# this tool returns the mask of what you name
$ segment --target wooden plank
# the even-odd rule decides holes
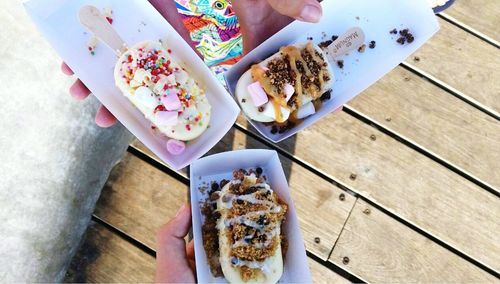
[[[342,233],[330,257],[330,261],[342,267],[370,283],[407,283],[411,282],[426,283],[479,283],[484,282],[488,283],[499,282],[496,278],[400,223],[364,202],[358,199]]]
[[[340,284],[345,284],[352,283],[346,279],[323,265],[309,258],[309,263],[311,274],[313,281],[313,283],[317,284],[322,283],[329,284],[333,283]]]
[[[499,68],[500,64],[500,54],[497,48],[451,24],[443,20],[439,19],[441,29],[432,39],[416,52],[405,62],[411,66],[445,83],[462,95],[469,97],[483,107],[490,110],[499,116],[500,108],[500,101],[498,97],[500,93],[500,72]]]
[[[500,6],[498,1],[486,0],[470,0],[466,1],[456,1],[449,9],[445,11],[444,15],[453,17],[460,25],[464,24],[476,30],[497,41],[500,41]]]
[[[280,156],[281,161],[287,177],[301,226],[302,234],[308,250],[322,259],[326,260],[354,203],[355,198],[310,172],[299,165],[292,162],[288,159]],[[226,151],[244,149],[267,149],[266,146],[241,132],[233,128],[208,154]],[[131,198],[148,187],[146,182],[140,182],[141,190],[130,185],[133,181],[123,182],[113,191],[117,194],[125,194],[121,199],[128,204],[116,205],[118,208],[135,206],[142,207],[139,203],[130,204]],[[140,164],[135,164],[131,166],[136,175],[142,175],[141,170],[152,166]],[[152,215],[145,219],[152,220],[158,217],[155,212],[150,206],[147,211]],[[142,152],[149,153],[139,142],[134,143]],[[123,179],[138,179],[132,174],[123,175]],[[101,206],[97,207],[107,211],[109,206]],[[159,175],[159,171],[153,168],[152,171]],[[131,158],[130,161],[137,161],[137,158]],[[342,193],[344,199],[339,198]],[[315,242],[318,237],[319,243]],[[137,199],[142,201],[142,197]],[[127,185],[125,189],[123,185]],[[109,221],[114,224],[114,221]]]
[[[500,199],[437,163],[400,143],[394,139],[352,117],[344,112],[328,116],[291,138],[276,145],[281,149],[355,192],[369,199],[439,239],[495,270],[500,270],[500,235],[496,234],[500,229]],[[246,121],[239,119],[239,123],[243,128],[248,127]]]
[[[131,236],[150,247],[154,247],[155,233],[162,223],[173,217],[177,209],[187,199],[187,186],[169,176],[129,153],[126,158],[115,168],[97,204],[96,215]],[[323,180],[319,179],[306,170],[282,158],[283,165],[288,171],[289,180],[301,224],[302,232],[308,250],[326,260],[356,199]],[[239,131],[232,130],[229,134],[221,141],[215,150],[219,151],[244,147],[254,148],[263,146],[252,140]],[[340,193],[344,193],[344,200],[339,199]],[[329,275],[325,273],[316,273],[320,275]],[[312,189],[309,184],[316,184]],[[319,244],[314,240],[319,237]]]
[[[497,120],[455,97],[450,95],[445,91],[399,66],[374,85],[347,104],[357,112],[409,141],[423,148],[486,184],[500,191],[500,175],[497,171],[500,167],[500,124]]]
[[[73,259],[64,282],[76,282],[81,283],[85,282],[112,283],[132,283],[136,282],[143,283],[154,282],[155,259],[126,241],[122,240],[119,236],[115,235],[100,224],[92,223],[88,229],[83,244]],[[314,283],[350,283],[349,281],[326,267],[309,258],[309,262]]]
[[[97,223],[91,222],[81,247],[73,259],[67,272],[65,282],[75,282],[82,283],[86,282],[95,283],[122,283],[153,282],[155,270],[155,259],[151,256],[114,234],[103,226]]]
[[[129,235],[154,249],[156,232],[163,224],[173,217],[182,204],[188,202],[188,186],[182,183],[130,154],[125,157],[113,170],[103,190],[95,210],[97,216],[116,227],[124,230]]]

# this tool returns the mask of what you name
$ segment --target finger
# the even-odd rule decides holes
[[[97,125],[103,128],[107,128],[113,126],[117,121],[113,114],[110,113],[108,109],[101,105],[96,114],[95,121]]]
[[[61,67],[61,71],[65,74],[69,76],[73,75],[74,73],[68,65],[64,62],[62,62]]]
[[[69,91],[71,95],[72,96],[76,99],[78,100],[82,100],[89,96],[90,92],[91,93],[89,89],[79,80],[76,80],[72,86],[70,87]]]
[[[159,230],[157,237],[157,265],[156,278],[157,282],[191,282],[195,280],[191,270],[189,262],[187,258],[186,245],[184,239],[190,229],[191,223],[191,210],[189,204],[184,204],[178,212],[176,216]],[[193,279],[187,279],[188,274]]]
[[[188,261],[190,266],[193,271],[196,271],[195,259],[194,246],[194,241],[192,240],[187,244],[186,249],[186,253]]]
[[[277,11],[282,14],[302,21],[311,22],[318,22],[322,15],[322,10],[321,6],[317,0],[268,0],[269,4]]]
[[[192,240],[187,244],[186,249],[186,254],[188,259],[193,260],[194,260],[195,256],[194,251],[194,241]]]

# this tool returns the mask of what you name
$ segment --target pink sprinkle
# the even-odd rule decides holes
[[[255,106],[258,107],[263,105],[268,102],[268,97],[260,83],[258,81],[251,84],[247,87],[248,92],[250,93],[252,100]]]
[[[182,154],[185,150],[186,146],[184,142],[178,140],[172,139],[171,139],[166,143],[167,151],[173,155],[178,155]]]
[[[157,125],[166,126],[173,126],[177,125],[178,121],[178,112],[174,111],[157,111],[155,115],[155,121]]]
[[[287,83],[284,86],[284,90],[286,97],[286,98],[287,103],[295,92],[295,88],[291,85]]]
[[[170,111],[179,110],[181,107],[181,103],[176,93],[171,93],[169,94],[160,98],[160,99],[163,104],[164,104],[166,109]]]

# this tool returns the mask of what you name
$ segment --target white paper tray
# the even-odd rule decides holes
[[[322,4],[323,12],[321,23],[313,24],[296,21],[279,32],[252,51],[226,73],[225,78],[232,95],[235,96],[235,90],[238,79],[254,63],[259,62],[277,52],[280,47],[294,43],[305,42],[311,36],[316,44],[329,39],[334,35],[340,35],[344,33],[350,28],[356,26],[362,28],[366,36],[367,46],[365,53],[352,52],[347,56],[337,58],[344,60],[344,68],[340,69],[333,63],[336,81],[333,88],[332,99],[325,103],[317,113],[304,120],[301,124],[282,134],[271,134],[270,129],[262,124],[248,119],[251,124],[265,137],[274,142],[279,142],[297,133],[346,103],[385,75],[412,54],[436,33],[440,29],[437,20],[426,0],[359,0],[355,1],[345,0],[324,0]],[[395,41],[399,37],[388,32],[395,28],[399,29],[409,28],[415,39],[413,43],[402,46]],[[367,43],[372,40],[376,40],[376,49],[369,49]]]
[[[145,0],[31,0],[25,2],[25,7],[39,29],[62,58],[93,93],[118,119],[128,129],[160,158],[175,169],[183,168],[210,150],[230,129],[238,116],[240,109],[221,84],[204,63],[189,46],[157,11]],[[115,85],[113,71],[117,58],[109,48],[100,42],[96,49],[95,56],[91,56],[86,47],[91,36],[80,24],[78,18],[78,10],[84,5],[93,5],[101,9],[110,7],[113,11],[114,17],[113,26],[129,46],[145,40],[164,40],[172,50],[174,56],[206,90],[207,97],[212,106],[212,116],[209,129],[199,138],[189,143],[184,154],[175,157],[166,151],[166,140],[153,134],[150,127],[150,123],[139,110],[134,107],[121,93]]]
[[[284,272],[280,283],[311,283],[310,273],[305,248],[301,234],[295,208],[289,192],[288,185],[277,152],[269,150],[239,150],[212,155],[193,162],[190,168],[190,183],[192,214],[192,222],[198,283],[227,283],[223,277],[214,278],[210,271],[203,246],[201,227],[204,219],[200,210],[200,202],[206,199],[206,193],[200,193],[199,188],[204,184],[208,184],[212,181],[232,180],[232,170],[261,167],[271,187],[288,205],[288,210],[284,227],[284,233],[288,240],[289,245],[284,261]]]

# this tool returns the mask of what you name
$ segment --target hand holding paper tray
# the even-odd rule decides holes
[[[32,0],[25,2],[25,7],[37,26],[66,63],[90,90],[115,117],[156,155],[167,164],[176,169],[183,168],[212,148],[231,128],[240,111],[237,105],[210,70],[175,30],[151,5],[148,1],[136,0],[127,1],[126,6],[122,0],[108,0],[104,1],[84,0],[61,1],[57,0]],[[124,42],[131,47],[136,47],[137,43],[161,41],[169,46],[163,49],[178,65],[170,64],[173,68],[182,66],[192,79],[203,89],[206,100],[211,107],[208,127],[195,139],[186,144],[184,152],[180,155],[174,155],[167,150],[167,141],[171,150],[182,150],[183,146],[170,141],[195,138],[186,136],[167,139],[164,134],[158,135],[158,126],[152,131],[151,122],[137,106],[116,87],[113,70],[117,61],[116,51],[123,47],[119,44],[109,49],[99,44],[93,56],[87,51],[89,35],[78,19],[80,8],[92,4],[101,10],[105,8],[112,8],[114,17],[113,28],[122,40],[116,40],[116,42]],[[157,118],[165,123],[175,121],[175,115],[168,113]],[[175,107],[179,103],[173,100],[165,100],[168,105]],[[208,116],[198,118],[205,126]],[[184,127],[182,114],[176,117]],[[156,115],[151,114],[151,119],[155,121]],[[185,79],[175,77],[176,82]],[[141,97],[150,103],[146,95]],[[195,134],[201,127],[189,133]],[[167,53],[170,48],[173,53]],[[179,72],[181,76],[186,74]],[[165,128],[171,128],[168,124]]]
[[[193,232],[197,273],[197,278],[200,283],[225,283],[229,281],[241,282],[241,271],[239,267],[249,265],[265,273],[254,273],[258,279],[247,279],[247,283],[258,281],[268,283],[278,281],[284,283],[310,283],[311,279],[303,242],[295,209],[281,164],[276,152],[268,150],[242,150],[217,154],[200,159],[191,165],[190,178],[190,184],[193,225]],[[220,260],[224,265],[223,270],[224,277],[215,277],[210,269],[208,255],[213,256],[209,251],[205,250],[202,229],[207,219],[203,213],[203,203],[207,198],[211,188],[211,181],[224,181],[236,184],[243,178],[242,186],[245,183],[251,187],[236,187],[232,190],[248,189],[250,194],[228,194],[230,183],[224,183],[218,187],[221,199],[220,207],[228,207],[229,202],[245,209],[242,213],[249,213],[242,217],[226,219],[229,223],[239,220],[263,229],[251,236],[259,240],[249,242],[254,246],[266,245],[266,240],[278,240],[280,235],[287,240],[288,249],[284,250],[277,246],[264,261],[258,262],[249,261],[251,256],[241,263],[239,258],[234,260],[227,257],[228,247],[223,243],[220,247],[226,248],[220,251]],[[267,195],[268,202],[264,202],[269,209],[265,212],[255,212],[253,207],[248,202],[258,195]],[[246,232],[243,238],[237,238],[229,248],[237,248],[245,240]],[[223,230],[218,235],[225,236],[228,227],[224,226],[221,218],[218,226]],[[241,220],[247,217],[252,218],[255,213],[260,213],[255,222],[248,220]],[[241,250],[233,253],[240,256],[247,250]],[[246,175],[240,171],[236,169],[243,169],[248,170]],[[249,233],[255,230],[249,227]],[[281,227],[278,223],[284,220]],[[263,233],[267,236],[259,238]],[[260,215],[266,215],[261,220]],[[274,216],[267,220],[270,215]],[[224,204],[225,199],[228,203]]]
[[[316,24],[305,23],[298,21],[292,23],[267,40],[248,54],[225,74],[226,81],[232,95],[242,104],[242,99],[245,99],[244,103],[252,105],[242,107],[251,125],[266,138],[274,142],[279,142],[293,135],[339,108],[390,71],[424,44],[439,28],[438,22],[426,1],[416,0],[381,0],[377,1],[365,0],[354,1],[338,0],[326,0],[321,2],[324,14],[320,22]],[[246,78],[247,85],[253,82],[249,75],[244,75],[254,64],[266,61],[270,54],[275,54],[283,47],[297,45],[312,40],[316,45],[336,35],[341,35],[353,27],[358,27],[364,32],[366,39],[365,43],[376,41],[376,49],[367,48],[364,53],[353,51],[346,56],[342,51],[333,57],[337,60],[343,60],[342,69],[331,63],[329,68],[333,73],[332,92],[324,98],[320,106],[303,104],[305,108],[302,113],[297,111],[297,117],[305,117],[291,127],[284,127],[283,132],[269,126],[269,122],[282,127],[277,121],[276,117],[280,118],[278,113],[273,116],[273,112],[267,112],[265,106],[260,113],[249,95],[239,96],[241,90],[246,91],[242,85],[238,85],[238,81],[242,78]],[[396,40],[389,32],[395,28],[411,30],[415,38],[411,44],[401,45]],[[251,88],[257,104],[265,104],[265,98],[258,88]],[[341,41],[331,44],[330,52],[337,48],[337,44],[342,47]],[[282,117],[289,115],[286,110],[281,110]]]

